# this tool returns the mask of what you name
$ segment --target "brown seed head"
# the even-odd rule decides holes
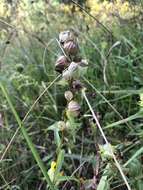
[[[69,63],[67,57],[63,56],[60,56],[56,62],[55,66],[55,70],[60,73],[62,73],[63,70],[68,67]]]
[[[75,101],[73,100],[69,102],[68,106],[68,110],[71,114],[72,113],[73,116],[78,116],[80,113],[80,105]]]
[[[76,42],[72,41],[69,41],[65,43],[63,49],[64,47],[65,52],[69,55],[76,55],[78,52],[78,46]]]

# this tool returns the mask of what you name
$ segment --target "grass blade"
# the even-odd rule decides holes
[[[10,99],[7,91],[1,83],[0,86],[0,87],[5,97],[6,98],[9,105],[16,120],[20,129],[21,129],[21,131],[30,149],[33,155],[33,157],[34,157],[46,180],[46,181],[48,184],[51,190],[56,190],[47,173],[47,171],[37,151],[33,143],[32,142],[32,141],[23,125],[22,126],[22,122],[19,117]]]
[[[109,164],[108,164],[105,169],[105,171],[104,171],[102,176],[98,185],[97,190],[109,190],[108,176]]]
[[[140,148],[140,149],[136,151],[136,153],[124,164],[124,168],[125,167],[130,164],[133,160],[141,154],[143,153],[143,147]]]

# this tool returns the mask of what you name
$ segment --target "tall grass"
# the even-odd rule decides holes
[[[6,90],[2,84],[0,84],[1,89],[4,95],[7,100],[11,110],[12,110],[12,112],[18,124],[19,128],[20,128],[23,135],[35,159],[44,176],[46,181],[47,181],[47,186],[48,184],[51,190],[56,190],[56,189],[50,179],[47,173],[47,170],[42,161],[33,143],[32,142],[32,141],[28,134],[26,129],[24,127],[21,120],[20,119],[17,112],[16,111],[10,99],[9,95]]]

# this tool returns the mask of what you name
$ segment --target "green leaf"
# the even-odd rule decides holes
[[[58,155],[56,167],[55,174],[55,179],[57,182],[57,177],[59,176],[60,172],[61,169],[64,161],[64,157],[65,151],[64,150],[60,150],[60,151]]]
[[[47,131],[50,130],[54,131],[58,129],[59,129],[58,126],[58,122],[55,122],[55,123],[47,128]]]
[[[106,167],[104,172],[100,180],[99,184],[97,188],[97,190],[109,190],[108,176],[109,167],[109,163]]]
[[[60,147],[61,143],[60,135],[59,134],[59,130],[57,129],[55,130],[54,131],[54,137],[57,147]]]
[[[130,162],[128,166],[129,170],[130,177],[131,176],[133,177],[136,178],[142,175],[142,168],[141,170],[142,166],[139,160],[135,158],[135,159],[131,161],[133,162]]]
[[[143,147],[140,148],[140,149],[136,151],[136,153],[124,164],[124,168],[125,167],[129,164],[141,154],[143,153]]]
[[[71,181],[71,180],[74,181],[79,182],[79,180],[74,177],[68,176],[59,176],[58,178],[58,182]]]
[[[49,131],[50,130],[54,131],[54,139],[56,143],[56,144],[58,148],[61,144],[61,141],[59,133],[60,130],[58,126],[58,122],[55,122],[53,125],[49,126],[47,130]]]

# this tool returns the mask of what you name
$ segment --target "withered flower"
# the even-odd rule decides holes
[[[68,106],[68,110],[73,116],[77,117],[80,113],[80,105],[75,101],[73,100],[69,102]]]
[[[60,73],[63,73],[61,72],[67,68],[69,64],[68,60],[66,56],[60,56],[56,62],[55,66],[55,70]]]
[[[83,84],[79,81],[81,80],[74,80],[72,83],[72,87],[74,91],[77,91],[82,89],[83,88]]]
[[[77,70],[78,66],[78,64],[74,62],[71,62],[71,63],[68,68],[68,70],[72,73]]]
[[[72,100],[73,98],[73,93],[70,91],[66,91],[64,95],[65,97],[68,102]]]
[[[74,42],[74,36],[72,32],[68,30],[69,31],[64,31],[59,34],[59,41],[62,45],[66,42],[73,40]]]
[[[69,66],[67,70],[63,72],[63,78],[68,81],[70,81],[74,76],[76,72],[77,69],[78,71],[78,64],[74,62],[72,62]]]
[[[76,42],[72,41],[68,41],[67,43],[66,41],[63,47],[65,51],[68,55],[76,55],[78,53],[79,47],[78,49],[78,44]]]
[[[70,81],[72,79],[72,75],[70,71],[67,70],[63,72],[62,77],[64,79],[67,81]]]

